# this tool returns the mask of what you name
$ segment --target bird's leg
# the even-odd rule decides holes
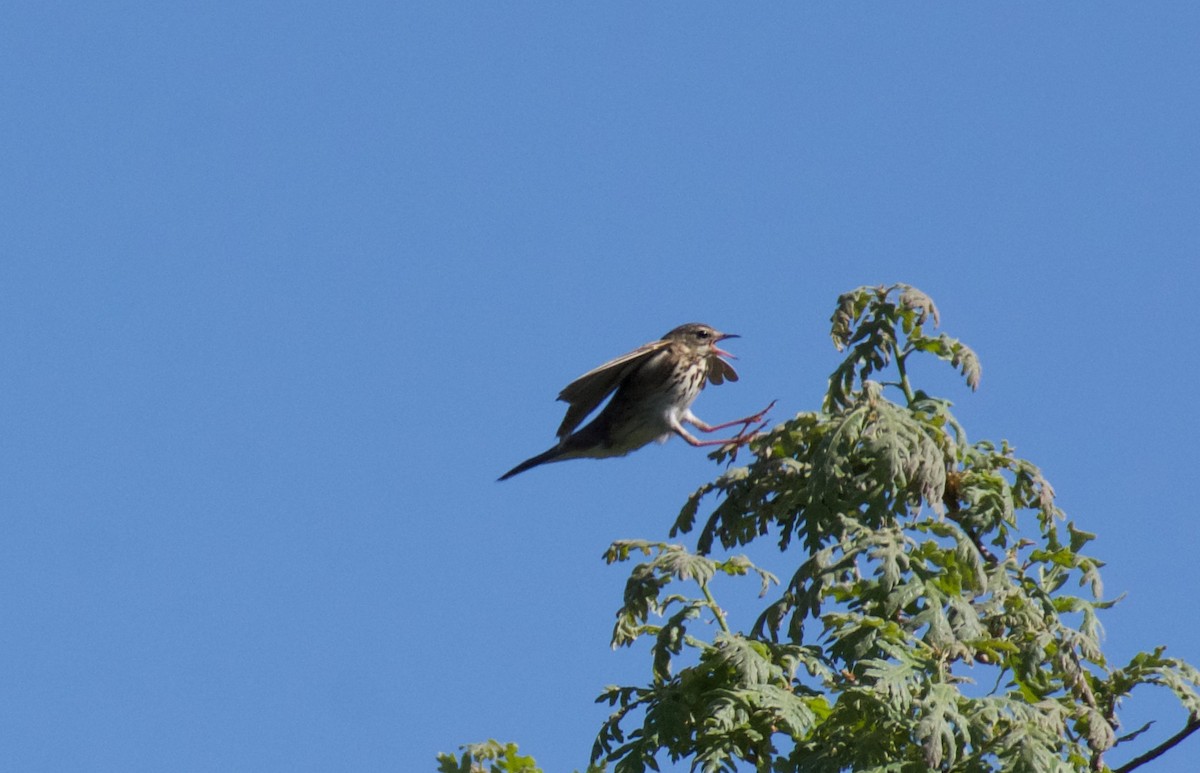
[[[737,425],[742,425],[742,429],[739,433],[738,437],[744,436],[751,425],[761,423],[763,418],[776,404],[777,400],[774,401],[761,411],[751,416],[716,425],[709,425],[702,421],[689,410],[682,419],[691,424],[701,431],[707,433]],[[758,427],[755,431],[763,428]]]
[[[753,434],[745,435],[744,432],[733,438],[701,441],[686,431],[682,426],[675,427],[675,432],[688,443],[695,447],[701,447],[735,445],[743,445],[753,438]],[[756,428],[755,432],[762,428],[765,424]]]
[[[742,428],[735,437],[727,439],[701,441],[686,431],[679,421],[673,422],[673,428],[676,433],[692,446],[699,447],[710,446],[743,445],[753,439],[768,423],[761,419],[774,405],[776,401],[772,401],[766,408],[754,415],[741,419],[717,425],[709,425],[702,421],[689,410],[681,417],[683,421],[693,425],[703,432],[707,433],[741,424]]]

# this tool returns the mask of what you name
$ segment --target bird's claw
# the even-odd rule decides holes
[[[739,433],[722,446],[722,450],[736,451],[739,448],[746,445],[759,436],[762,430],[766,427],[768,422],[762,422],[750,429],[750,423],[747,423]]]
[[[744,443],[754,439],[760,435],[763,429],[767,428],[768,422],[764,421],[755,426],[752,430],[740,432],[738,437],[743,440]]]
[[[743,425],[742,429],[734,439],[742,444],[752,439],[763,429],[767,426],[768,422],[763,420],[766,415],[776,404],[778,400],[773,400],[768,406],[759,412],[739,421]],[[752,431],[748,428],[755,424],[759,424]]]
[[[769,405],[752,417],[748,417],[747,422],[752,423],[762,421],[764,416],[775,406],[778,401],[777,399],[772,401]]]

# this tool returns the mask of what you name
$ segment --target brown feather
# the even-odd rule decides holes
[[[708,381],[715,385],[720,385],[726,381],[734,382],[738,381],[739,377],[733,367],[726,361],[717,356],[711,356],[709,360],[708,377]]]
[[[669,341],[659,340],[644,345],[626,354],[605,363],[575,379],[561,391],[557,399],[568,403],[569,407],[562,423],[556,433],[560,439],[566,438],[591,413],[635,370],[648,358],[669,345]]]

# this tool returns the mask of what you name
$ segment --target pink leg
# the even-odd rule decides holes
[[[749,441],[762,429],[766,426],[765,422],[756,427],[750,432],[744,430],[734,438],[713,440],[700,441],[681,427],[677,428],[676,431],[683,439],[691,445],[697,447],[733,445],[743,445]]]
[[[743,434],[749,425],[761,422],[764,416],[772,409],[778,400],[775,400],[761,411],[754,415],[744,418],[716,425],[708,425],[699,419],[689,411],[683,420],[692,424],[700,430],[707,433],[737,425],[743,425],[743,431],[739,434]]]
[[[741,419],[717,425],[709,425],[701,421],[689,411],[684,415],[683,420],[695,426],[703,432],[710,432],[740,424],[742,428],[735,438],[701,441],[686,431],[681,424],[677,423],[673,428],[676,433],[691,445],[696,447],[734,445],[743,445],[753,438],[761,430],[766,426],[766,422],[761,422],[762,417],[774,406],[776,401],[772,401],[767,407],[755,415]],[[751,431],[751,425],[758,424]]]

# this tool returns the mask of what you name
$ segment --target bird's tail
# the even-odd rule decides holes
[[[572,458],[562,445],[558,445],[521,463],[507,472],[497,480],[502,481],[542,464],[555,461],[560,461],[567,458]]]

